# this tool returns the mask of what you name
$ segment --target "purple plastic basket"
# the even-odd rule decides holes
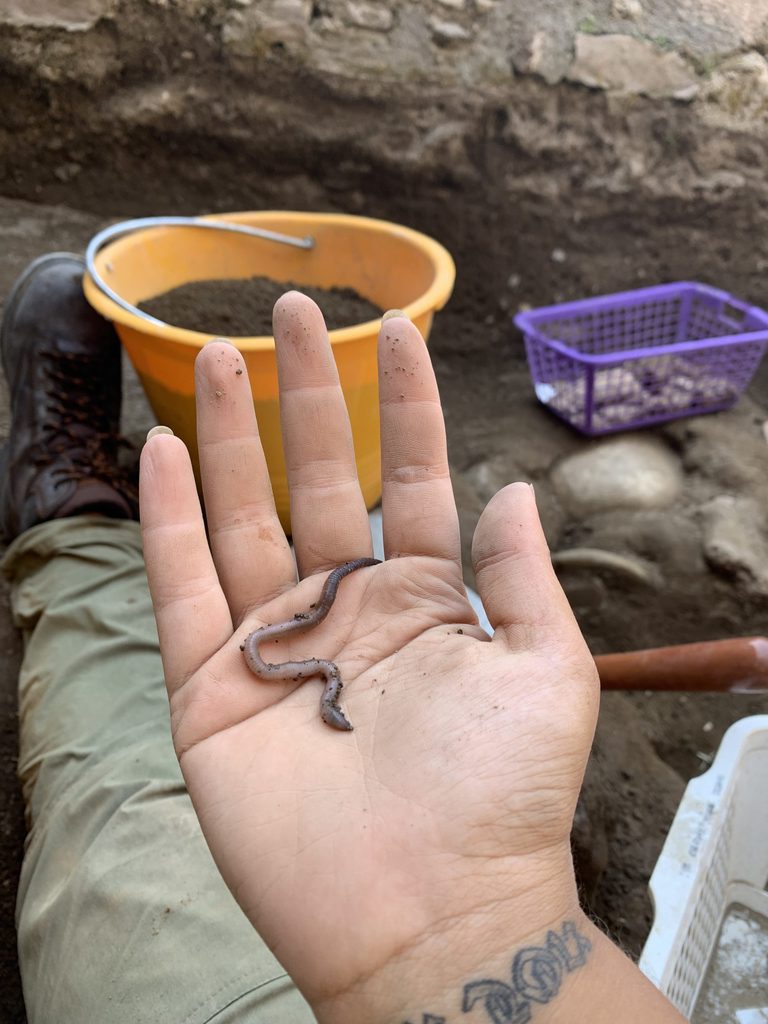
[[[583,433],[594,436],[729,408],[736,402],[751,380],[768,346],[768,313],[720,290],[694,281],[677,283],[614,294],[519,313],[513,318],[525,337],[527,357],[536,395],[547,408]]]

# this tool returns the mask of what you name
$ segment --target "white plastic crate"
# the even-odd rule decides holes
[[[768,943],[768,723],[768,714],[744,718],[728,729],[710,770],[689,783],[649,883],[656,918],[640,959],[640,968],[688,1019],[697,1019],[697,1006],[708,970],[718,969],[716,960],[726,939],[724,921],[734,904],[766,925],[765,939]],[[768,952],[760,976],[741,979],[748,988],[752,984],[755,998],[746,997],[730,1016],[734,1024],[753,1024],[768,1019],[768,1003],[764,998],[768,969]],[[756,966],[747,960],[744,968],[751,976]],[[727,917],[729,927],[737,917]]]

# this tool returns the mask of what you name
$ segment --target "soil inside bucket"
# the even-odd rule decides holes
[[[204,333],[232,337],[272,335],[272,311],[275,303],[286,291],[295,289],[312,298],[323,311],[328,331],[379,318],[382,310],[350,288],[319,288],[288,282],[279,282],[266,277],[256,276],[242,279],[204,280],[183,285],[139,303],[141,310],[171,325]]]

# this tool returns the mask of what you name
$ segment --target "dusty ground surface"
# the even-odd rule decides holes
[[[585,247],[580,259],[548,221],[524,223],[534,212],[522,210],[518,243],[503,255],[509,278],[494,293],[466,285],[460,264],[456,295],[437,319],[430,343],[443,397],[465,542],[484,502],[497,487],[516,477],[533,481],[552,550],[585,545],[622,553],[648,570],[648,583],[603,571],[563,573],[563,582],[594,652],[766,631],[768,599],[759,566],[742,550],[729,561],[719,556],[712,537],[723,511],[717,499],[734,499],[739,516],[768,502],[767,448],[761,427],[768,414],[768,386],[759,375],[750,394],[734,411],[646,431],[673,468],[674,489],[661,506],[572,510],[556,485],[556,468],[575,453],[595,451],[602,443],[585,441],[547,414],[533,399],[520,340],[509,324],[509,312],[517,305],[633,285],[639,268],[647,280],[701,276],[758,300],[761,288],[753,247],[733,248],[726,257],[701,244],[703,227],[698,219],[656,207],[647,209],[643,231],[632,235],[616,223],[614,253],[595,246],[587,260],[588,243],[575,232],[573,242]],[[728,725],[744,715],[768,711],[768,702],[761,698],[682,695],[611,694],[605,697],[575,834],[577,860],[587,903],[611,934],[637,955],[652,918],[646,884],[687,779],[703,771]],[[12,911],[23,836],[22,814],[15,781],[15,678],[20,652],[5,604],[0,610],[0,699],[3,713],[0,745],[0,1020],[24,1021],[16,971]],[[30,258],[49,249],[79,249],[103,222],[97,214],[0,199],[0,297]],[[125,382],[124,431],[138,440],[154,420],[129,370]],[[499,279],[500,236],[492,233],[494,245],[478,245],[467,280]],[[736,223],[746,226],[751,213],[736,204],[711,216],[708,229],[725,239]],[[421,225],[441,238],[442,209],[420,206]],[[0,435],[7,433],[7,398],[0,399]],[[564,262],[550,255],[559,244],[567,250]],[[764,537],[753,538],[759,555]],[[604,237],[606,225],[591,226]]]

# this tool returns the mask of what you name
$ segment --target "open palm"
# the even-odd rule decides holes
[[[441,407],[426,348],[414,326],[400,316],[383,321],[379,347],[385,563],[346,576],[325,622],[307,632],[261,646],[267,662],[324,658],[337,662],[345,682],[340,701],[355,730],[336,732],[320,719],[321,680],[279,682],[259,679],[246,666],[240,646],[250,631],[310,610],[330,569],[346,561],[371,555],[371,536],[357,477],[348,420],[321,314],[309,298],[289,292],[274,309],[283,425],[295,558],[277,521],[242,356],[226,342],[208,344],[196,361],[198,434],[208,531],[206,535],[188,454],[179,439],[153,436],[143,452],[141,491],[145,553],[170,698],[174,743],[201,825],[218,866],[239,903],[317,1011],[377,974],[385,984],[393,965],[419,947],[431,956],[440,937],[476,918],[492,919],[508,906],[546,922],[575,903],[567,840],[596,717],[597,687],[594,667],[553,573],[530,487],[517,483],[499,493],[483,514],[472,546],[478,587],[495,632],[492,640],[479,628],[462,583],[457,517],[449,477]],[[551,889],[552,907],[539,907],[541,886]]]

